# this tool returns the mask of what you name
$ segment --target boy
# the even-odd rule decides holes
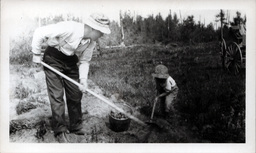
[[[155,99],[155,101],[157,101],[159,107],[156,111],[159,115],[160,116],[167,117],[168,114],[173,113],[174,113],[173,102],[176,98],[178,93],[178,89],[177,85],[175,81],[168,73],[168,69],[166,66],[162,65],[157,65],[155,69],[155,73],[151,74],[154,78],[156,83],[157,95]]]

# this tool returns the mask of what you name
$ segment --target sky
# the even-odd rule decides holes
[[[172,14],[173,16],[175,12],[180,21],[182,20],[179,18],[185,19],[189,16],[193,15],[196,23],[200,21],[206,26],[212,22],[215,29],[219,29],[220,23],[215,23],[215,17],[219,12],[221,7],[218,6],[214,7],[202,7],[201,3],[196,5],[193,3],[185,2],[187,3],[175,3],[170,0],[166,1],[162,0],[155,1],[149,0],[146,1],[142,0],[139,1],[131,0],[128,2],[121,0],[93,0],[72,0],[74,1],[66,0],[11,0],[2,2],[2,21],[7,24],[6,26],[10,29],[15,29],[10,31],[10,37],[14,38],[18,36],[26,36],[26,31],[30,31],[31,28],[36,26],[27,24],[32,22],[27,19],[33,19],[36,17],[46,17],[58,15],[62,14],[64,15],[69,13],[79,18],[86,19],[91,13],[96,12],[101,12],[108,16],[112,20],[119,22],[119,14],[120,10],[123,12],[128,10],[132,14],[136,14],[140,15],[145,18],[153,14],[154,16],[160,13],[165,20],[171,9]],[[237,9],[237,7],[232,8],[228,9],[223,9],[225,12],[229,10],[231,18],[236,15],[236,11],[238,10],[244,15],[246,11]],[[39,24],[35,23],[37,27]]]
[[[120,0],[72,0],[74,1],[66,0],[11,0],[9,1],[3,1],[2,4],[3,13],[2,14],[3,21],[10,21],[10,26],[15,26],[19,25],[24,18],[45,17],[51,15],[55,15],[71,13],[75,16],[80,17],[84,19],[93,12],[101,12],[105,14],[112,20],[118,21],[119,17],[119,11],[129,11],[133,14],[135,13],[142,16],[146,18],[150,15],[156,15],[160,12],[164,19],[168,14],[171,9],[172,15],[177,14],[178,18],[186,19],[188,15],[193,15],[196,23],[200,21],[206,25],[212,22],[216,26],[220,26],[215,23],[215,17],[223,7],[225,3],[214,3],[206,3],[207,1],[200,2],[194,1],[192,4],[191,1],[185,1],[181,2],[182,0],[178,1],[172,0],[160,0],[156,1],[152,0],[136,0],[138,1],[132,0],[128,1]],[[224,9],[225,13],[228,9],[230,12],[230,19],[236,15],[236,11],[240,11],[244,17],[246,11],[239,4],[238,7],[231,7]]]

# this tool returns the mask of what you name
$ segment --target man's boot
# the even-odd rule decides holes
[[[68,133],[64,132],[59,132],[61,133],[58,133],[54,135],[56,139],[59,143],[68,143],[69,142],[66,135]]]

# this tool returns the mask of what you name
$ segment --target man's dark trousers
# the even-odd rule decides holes
[[[68,130],[73,131],[78,130],[82,128],[82,116],[81,105],[82,93],[76,85],[65,79],[60,76],[54,72],[47,68],[44,68],[49,99],[51,104],[52,116],[52,129],[54,132],[56,134],[67,131],[68,129],[66,125],[65,116],[65,102],[63,98],[65,92],[67,106],[68,110],[70,126]],[[78,62],[78,57],[75,55],[71,56],[67,56],[55,48],[51,47],[47,47],[44,56],[43,61],[52,67],[63,73],[77,82],[79,79],[79,73],[77,64]]]

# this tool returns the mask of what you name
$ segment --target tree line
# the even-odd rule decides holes
[[[228,14],[225,14],[221,9],[219,14],[216,14],[216,19],[220,18],[220,20],[215,20],[214,22],[219,22],[221,21],[224,26],[219,28],[215,30],[212,22],[206,25],[200,21],[196,23],[193,15],[191,15],[184,19],[178,19],[176,12],[173,15],[170,9],[168,16],[164,19],[160,13],[155,16],[150,14],[146,19],[139,15],[134,16],[128,12],[120,13],[120,25],[116,22],[112,22],[111,28],[113,33],[107,37],[109,37],[108,46],[120,44],[123,42],[125,45],[150,43],[157,44],[155,43],[166,45],[170,43],[174,43],[191,44],[211,42],[220,40],[221,34],[221,28],[223,28],[226,33],[225,37],[229,37],[229,29],[228,25],[231,26],[237,25],[241,20],[245,25],[246,21],[246,15],[243,19],[241,16],[241,13],[237,11],[236,13],[236,17],[233,18],[233,21],[228,21]]]
[[[166,45],[170,43],[177,42],[187,43],[191,44],[201,42],[209,42],[217,40],[218,34],[214,29],[214,27],[212,23],[206,26],[200,22],[196,23],[193,15],[189,16],[181,22],[178,18],[175,12],[173,16],[171,10],[165,19],[160,13],[155,16],[150,14],[146,19],[139,15],[133,16],[126,12],[122,14],[120,12],[120,25],[116,22],[112,22],[111,27],[113,33],[109,36],[110,40],[107,45],[113,45],[120,44],[123,40],[125,45],[137,44],[152,43],[158,43]],[[122,39],[122,27],[123,31],[124,39]]]
[[[160,13],[154,16],[153,14],[145,18],[140,15],[132,15],[128,11],[122,12],[120,10],[120,21],[111,21],[110,27],[111,29],[111,34],[105,36],[99,40],[100,46],[117,46],[121,44],[127,45],[140,44],[158,44],[167,45],[171,43],[193,44],[210,42],[219,40],[221,32],[219,27],[216,31],[212,22],[210,24],[206,25],[200,21],[196,23],[193,14],[182,20],[178,18],[176,13],[172,14],[171,9],[165,19]],[[59,15],[54,17],[40,18],[40,26],[44,25],[54,23],[61,21],[70,20],[81,22],[83,21],[79,17],[75,17],[71,14],[65,15],[67,16]],[[223,11],[220,11],[220,14],[216,14],[216,18],[220,18],[220,20],[216,20],[215,22],[219,21],[225,23],[223,28],[228,32],[226,16]],[[231,23],[232,26],[237,20],[241,20],[241,13],[237,11],[237,15]]]

